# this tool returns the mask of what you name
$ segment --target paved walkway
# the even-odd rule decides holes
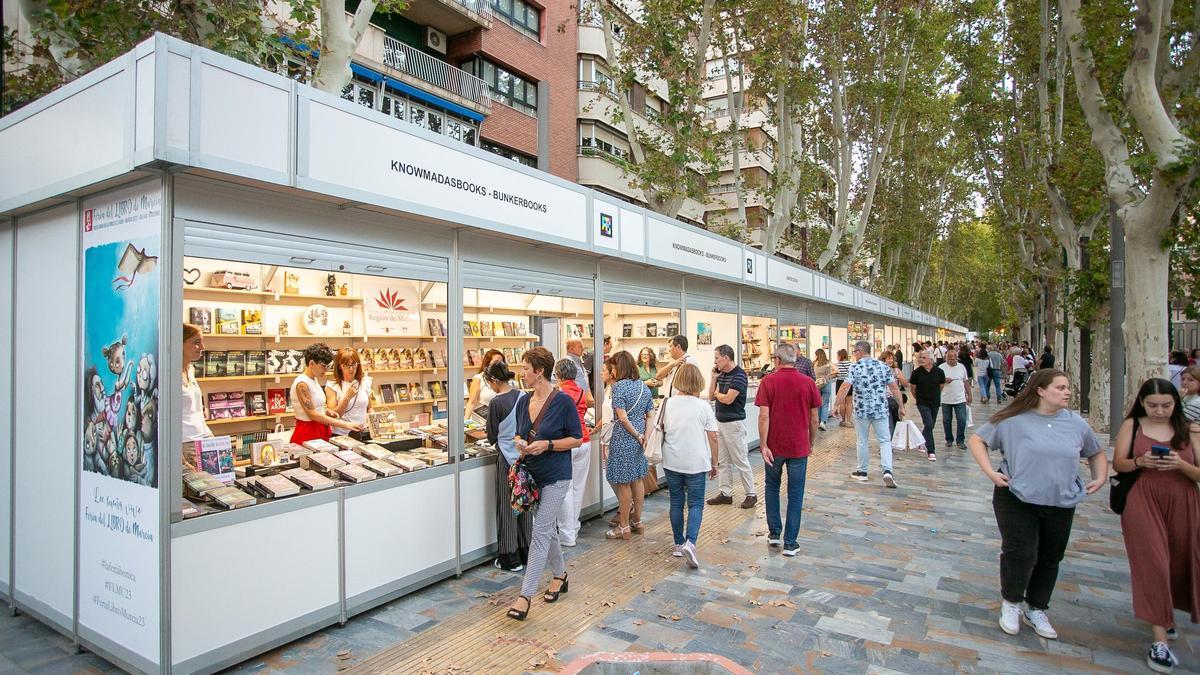
[[[1015,638],[998,629],[998,536],[990,507],[991,486],[964,451],[942,451],[936,464],[913,452],[896,457],[898,490],[885,489],[874,457],[871,483],[860,484],[845,476],[854,455],[852,430],[834,429],[822,435],[810,467],[800,557],[786,558],[766,545],[763,511],[709,506],[701,541],[702,570],[689,570],[670,555],[665,490],[648,499],[648,535],[632,544],[604,541],[601,521],[586,523],[578,547],[569,553],[573,589],[555,606],[535,601],[529,622],[505,621],[502,612],[515,593],[520,577],[485,566],[396,601],[242,664],[232,672],[426,672],[433,673],[553,671],[577,656],[597,651],[705,651],[724,655],[757,672],[946,673],[1143,672],[1149,631],[1132,617],[1127,566],[1117,518],[1106,509],[1106,491],[1082,504],[1050,613],[1061,639],[1047,642],[1026,628]],[[61,640],[33,621],[3,617],[0,630],[0,672],[102,672],[106,666],[92,655],[69,657]],[[1176,672],[1200,672],[1199,635],[1180,612],[1181,639],[1173,645],[1184,664]],[[996,406],[976,406],[976,420],[981,422]],[[754,455],[761,486],[761,461]]]

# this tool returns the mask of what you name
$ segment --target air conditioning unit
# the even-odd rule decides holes
[[[424,45],[428,48],[444,54],[446,53],[446,42],[447,38],[445,34],[431,27],[425,27],[425,38]]]

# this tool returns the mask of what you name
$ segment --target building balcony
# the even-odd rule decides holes
[[[431,27],[449,36],[455,35],[479,28],[490,29],[494,20],[489,0],[412,0],[403,14],[407,18],[419,24]]]
[[[377,66],[384,75],[404,84],[465,107],[485,116],[491,112],[492,102],[488,87],[482,79],[386,35],[382,30],[372,26],[360,45],[356,56]]]

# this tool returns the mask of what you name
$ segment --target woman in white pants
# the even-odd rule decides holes
[[[581,446],[571,450],[572,475],[571,485],[557,522],[560,546],[574,547],[580,526],[579,515],[587,482],[590,465],[590,434],[584,419],[588,410],[587,393],[581,390],[575,380],[577,376],[578,366],[572,359],[562,358],[555,363],[554,374],[562,392],[570,396],[577,410],[583,434]]]

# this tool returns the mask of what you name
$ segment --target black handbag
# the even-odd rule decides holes
[[[1118,472],[1110,478],[1110,509],[1118,515],[1122,513],[1125,507],[1128,495],[1143,469],[1136,469],[1130,472]],[[1139,421],[1135,417],[1133,429],[1133,436],[1131,440],[1131,457],[1133,447],[1139,427]]]

